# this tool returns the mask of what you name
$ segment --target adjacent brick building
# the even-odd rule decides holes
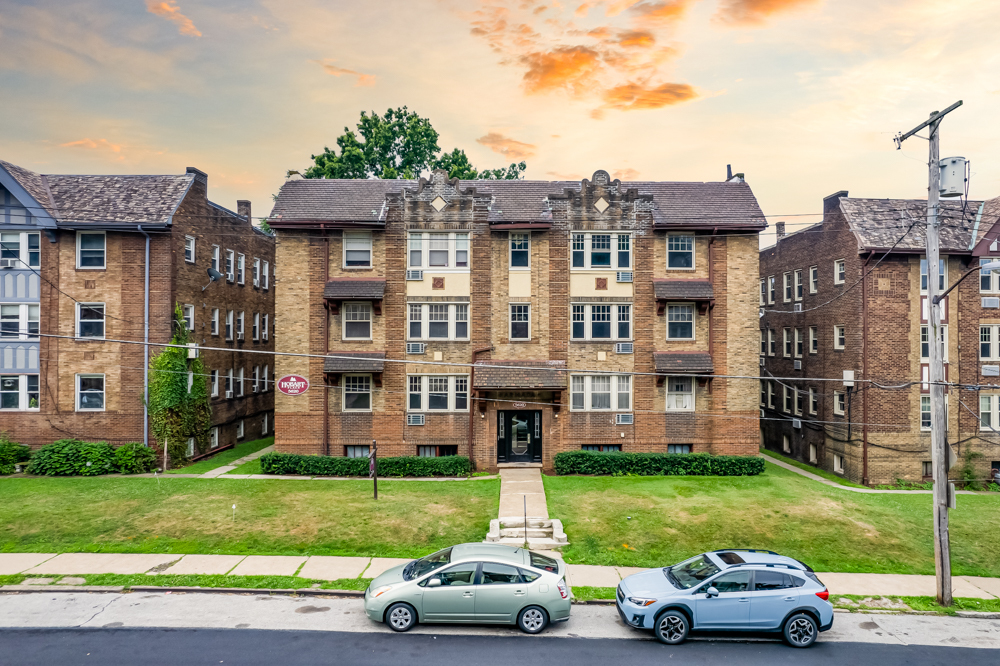
[[[0,428],[14,440],[36,447],[64,438],[121,443],[144,440],[144,346],[111,340],[143,342],[146,334],[146,256],[148,246],[148,341],[161,344],[171,341],[175,304],[180,304],[195,343],[225,351],[199,350],[209,376],[212,399],[212,448],[220,449],[273,431],[272,356],[249,352],[273,351],[274,297],[273,285],[274,237],[251,226],[250,203],[241,200],[235,213],[208,200],[206,174],[191,167],[182,175],[146,176],[41,175],[0,160]],[[207,287],[209,266],[227,275]]]
[[[929,346],[926,295],[926,200],[852,199],[843,191],[825,198],[823,222],[787,235],[779,224],[776,245],[760,252],[760,342],[761,376],[760,392],[762,445],[862,483],[893,483],[898,479],[917,481],[930,478],[930,404],[927,384]],[[947,381],[970,385],[993,385],[981,391],[951,387],[948,392],[948,439],[958,456],[969,450],[983,455],[976,463],[984,480],[991,466],[1000,466],[1000,437],[991,429],[1000,427],[997,364],[1000,360],[1000,276],[972,274],[943,301],[942,332]],[[953,285],[966,271],[999,256],[998,247],[1000,200],[985,202],[942,201],[940,239],[943,271],[942,288]],[[852,371],[857,382],[850,389],[843,383],[844,371]]]
[[[293,374],[308,377],[312,388],[302,396],[276,395],[276,446],[279,451],[340,456],[365,455],[374,438],[382,455],[469,455],[481,470],[506,462],[536,462],[550,468],[556,452],[575,449],[756,454],[759,445],[756,394],[756,359],[758,238],[765,221],[749,186],[739,178],[717,183],[619,182],[602,170],[581,182],[450,180],[439,170],[427,180],[290,180],[283,186],[269,220],[278,235],[278,353],[309,355],[277,357],[277,377]]]

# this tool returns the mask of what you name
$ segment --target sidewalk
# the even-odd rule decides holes
[[[933,494],[933,490],[904,490],[861,488],[843,485],[792,465],[768,455],[764,455],[765,460],[770,463],[809,479],[838,489],[865,494]],[[965,490],[955,490],[956,494],[964,494],[971,495],[982,494],[981,492],[977,492]]]

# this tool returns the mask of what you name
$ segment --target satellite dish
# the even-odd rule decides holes
[[[205,285],[202,290],[203,292],[212,283],[223,278],[223,274],[210,267],[206,270],[210,280],[209,284]]]

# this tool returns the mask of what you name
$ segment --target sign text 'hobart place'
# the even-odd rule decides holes
[[[296,375],[288,375],[281,378],[277,381],[277,387],[279,391],[287,395],[294,396],[304,394],[309,388],[309,382],[306,378]]]

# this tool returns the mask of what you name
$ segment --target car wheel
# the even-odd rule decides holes
[[[804,613],[800,613],[792,616],[787,619],[784,626],[783,633],[785,641],[793,647],[800,648],[804,648],[808,647],[814,643],[818,635],[818,629],[816,621],[810,616]]]
[[[386,623],[393,631],[400,632],[405,632],[412,628],[417,622],[417,615],[415,609],[407,603],[396,603],[389,607],[385,615]]]
[[[549,619],[546,611],[542,608],[538,606],[530,606],[520,611],[518,615],[517,620],[518,625],[523,632],[530,634],[538,634],[547,626]]]
[[[674,610],[668,610],[659,616],[656,621],[655,630],[655,634],[658,640],[666,644],[673,645],[682,643],[687,637],[689,630],[689,623],[688,619],[682,612]]]

